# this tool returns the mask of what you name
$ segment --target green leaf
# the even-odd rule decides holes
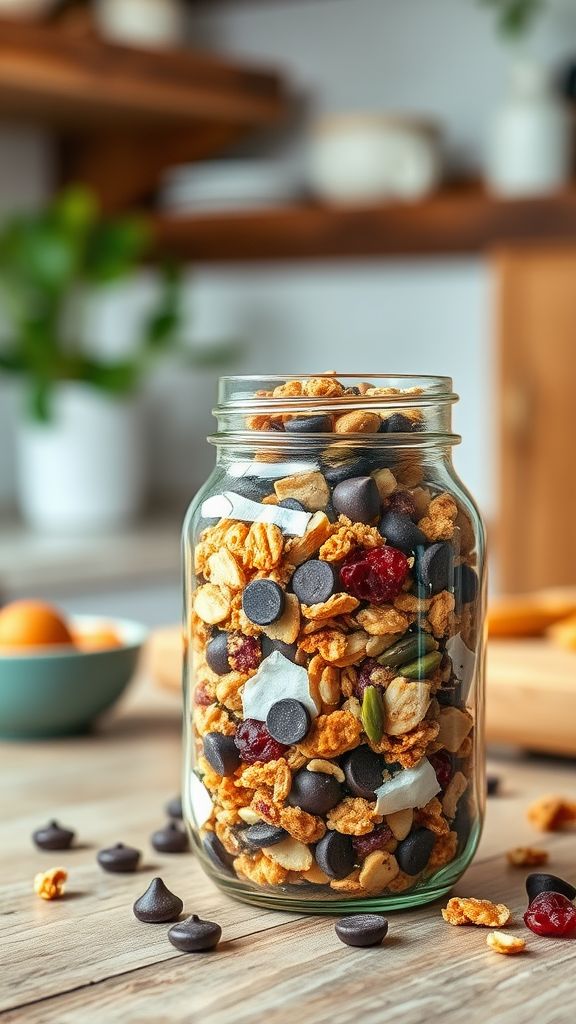
[[[117,395],[132,393],[136,388],[140,380],[139,368],[133,360],[124,360],[112,363],[104,363],[94,360],[82,359],[79,368],[79,374],[81,379],[100,390]]]
[[[150,232],[146,222],[137,218],[128,218],[124,220],[104,222],[94,228],[86,251],[85,274],[87,279],[98,284],[108,283],[122,278],[134,271],[142,259],[149,244]]]
[[[29,418],[37,422],[43,423],[47,423],[51,420],[50,397],[50,386],[48,381],[40,379],[35,379],[30,382],[28,393],[27,411]]]

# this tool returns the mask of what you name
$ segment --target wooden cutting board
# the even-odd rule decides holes
[[[488,742],[511,744],[530,750],[576,757],[576,653],[563,650],[542,639],[494,640],[489,643],[488,662],[486,727]],[[148,652],[150,672],[159,684],[180,694],[181,688],[181,631],[176,627],[156,631],[151,638]]]

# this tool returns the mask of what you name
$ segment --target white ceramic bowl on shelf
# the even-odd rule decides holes
[[[294,173],[276,160],[264,160],[230,159],[182,166],[170,169],[165,176],[161,199],[163,208],[171,212],[183,213],[187,211],[261,207],[288,202],[297,195],[298,189]]]

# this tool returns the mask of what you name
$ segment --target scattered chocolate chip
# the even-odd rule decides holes
[[[532,873],[526,879],[526,889],[530,904],[538,894],[545,892],[552,892],[561,894],[572,902],[576,897],[576,887],[569,882],[557,876],[544,873]]]
[[[317,559],[309,559],[296,568],[291,581],[291,589],[298,598],[300,602],[306,605],[312,605],[326,602],[336,592],[338,585],[338,576],[337,571],[331,563]]]
[[[304,505],[295,498],[285,498],[278,502],[278,507],[282,507],[290,510],[306,512]]]
[[[37,847],[44,850],[64,850],[69,849],[75,837],[74,831],[67,829],[60,825],[53,819],[48,825],[38,829],[33,833],[32,838]]]
[[[456,603],[458,606],[467,604],[475,600],[477,596],[479,584],[476,572],[469,565],[463,564],[456,567],[454,573],[454,582]]]
[[[181,853],[187,851],[188,847],[188,837],[185,831],[174,822],[170,822],[163,828],[154,832],[151,838],[151,843],[154,849],[162,853]]]
[[[375,753],[366,745],[361,745],[346,755],[342,762],[342,767],[345,775],[348,788],[354,795],[372,801],[376,799],[375,790],[383,784],[383,772],[385,765],[382,757]]]
[[[246,829],[241,833],[241,841],[251,849],[256,850],[275,845],[283,840],[289,835],[284,829],[270,825],[264,822],[259,822]]]
[[[418,545],[422,545],[426,542],[426,538],[422,531],[417,527],[409,516],[392,510],[386,510],[379,524],[379,531],[388,544],[407,553],[414,551]]]
[[[317,844],[315,850],[315,858],[318,865],[325,874],[334,879],[340,879],[346,877],[354,869],[355,855],[351,837],[335,831],[328,831]]]
[[[313,815],[323,815],[338,804],[342,796],[342,787],[335,777],[326,773],[310,771],[306,768],[302,768],[294,775],[291,788],[287,801],[290,806],[297,807],[304,811]]]
[[[300,417],[286,421],[284,426],[287,433],[330,433],[332,430],[332,418],[328,415],[317,415],[306,417]]]
[[[296,643],[292,644],[288,644],[279,640],[273,640],[263,635],[261,638],[262,653],[262,657],[265,658],[275,651],[280,653],[290,661],[295,663],[298,649]]]
[[[233,874],[232,867],[234,857],[228,853],[223,845],[214,832],[208,832],[204,838],[203,843],[203,847],[205,852],[215,867],[229,874]]]
[[[167,802],[165,809],[167,816],[174,819],[183,819],[183,815],[182,800],[180,794]]]
[[[183,910],[183,901],[169,890],[161,878],[156,876],[151,882],[149,886],[142,896],[136,900],[133,906],[134,915],[139,920],[146,923],[159,923],[176,920]]]
[[[338,937],[344,944],[355,947],[368,947],[380,945],[388,931],[388,920],[380,914],[354,914],[340,919],[335,926],[335,930]]]
[[[500,778],[495,775],[487,775],[486,782],[486,788],[488,796],[494,796],[498,794],[500,786]]]
[[[233,736],[227,736],[221,733],[209,732],[203,736],[203,751],[206,759],[217,774],[226,777],[231,776],[239,766],[241,762],[240,755]]]
[[[210,951],[216,947],[221,938],[222,930],[220,926],[213,922],[202,920],[196,915],[192,916],[172,926],[168,932],[168,937],[171,944],[181,951],[189,953]]]
[[[395,855],[402,871],[411,876],[419,874],[427,865],[431,855],[435,840],[434,834],[426,828],[417,828],[398,844]]]
[[[218,675],[223,675],[228,673],[233,669],[229,661],[227,644],[228,638],[228,633],[223,631],[218,631],[206,646],[206,660],[209,668]]]
[[[433,594],[452,589],[454,572],[453,563],[453,552],[452,545],[447,542],[440,542],[431,545],[423,551],[418,551],[414,568],[417,581]]]
[[[412,433],[419,425],[401,413],[395,413],[384,420],[379,432],[386,433]]]
[[[378,514],[380,509],[380,496],[374,479],[370,476],[360,476],[343,481],[336,486],[333,491],[332,499],[335,510],[340,514],[345,515],[353,521],[367,524],[372,522]]]
[[[311,717],[306,707],[296,699],[290,698],[285,698],[272,705],[266,719],[266,726],[271,736],[279,742],[288,746],[298,743],[305,737],[309,730],[311,723]]]
[[[134,848],[127,846],[122,843],[117,843],[115,846],[101,850],[97,855],[97,860],[100,866],[106,871],[112,873],[123,873],[134,872],[137,868],[141,856],[141,852]]]
[[[285,595],[283,590],[275,581],[267,579],[253,580],[243,591],[242,602],[244,612],[251,622],[262,626],[271,624],[279,619],[284,609],[285,601]]]

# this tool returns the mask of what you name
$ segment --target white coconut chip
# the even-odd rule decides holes
[[[291,536],[303,536],[313,513],[279,507],[275,505],[265,505],[231,491],[227,491],[221,494],[214,495],[203,502],[201,512],[204,518],[221,518],[252,522],[270,523],[278,526],[287,534]]]
[[[245,683],[242,693],[243,717],[265,721],[271,707],[280,700],[290,698],[297,700],[306,707],[312,717],[316,718],[319,711],[311,694],[308,673],[306,669],[293,663],[278,651],[274,651],[262,661],[256,674]]]
[[[461,635],[457,634],[449,639],[446,644],[446,650],[452,662],[454,672],[461,685],[461,696],[464,703],[467,701],[470,689],[474,676],[476,661],[476,656],[474,652],[469,649],[462,639]]]
[[[433,767],[427,758],[423,758],[415,768],[402,770],[375,791],[377,799],[376,808],[376,814],[391,814],[409,808],[419,808],[425,806],[441,789]]]
[[[189,792],[191,805],[196,825],[200,828],[203,827],[213,814],[213,802],[209,792],[198,777],[195,772],[191,772]]]
[[[303,462],[289,461],[283,462],[275,462],[271,464],[259,463],[258,465],[257,476],[261,479],[272,479],[317,470],[319,463],[315,461]],[[228,467],[228,474],[233,477],[240,478],[247,476],[254,476],[255,471],[253,462],[240,462]]]

